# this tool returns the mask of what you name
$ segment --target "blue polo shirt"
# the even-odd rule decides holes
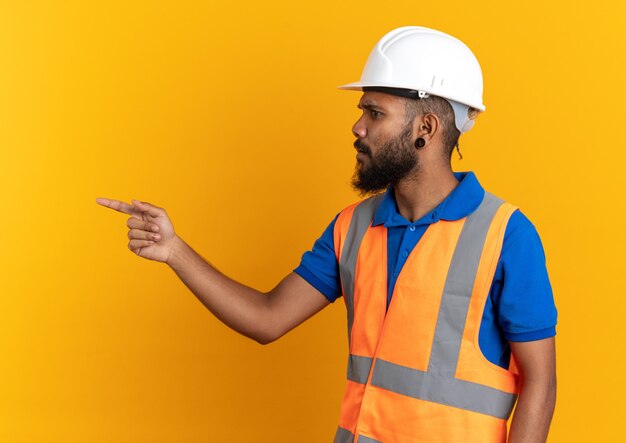
[[[481,351],[490,362],[508,369],[511,351],[509,341],[518,342],[538,340],[556,335],[557,312],[546,267],[546,260],[540,238],[534,226],[518,208],[511,216],[506,228],[501,253],[484,311],[479,333],[479,344]],[[373,226],[384,225],[387,229],[388,259],[387,304],[388,308],[397,278],[408,257],[430,224],[441,220],[456,220],[466,217],[476,209],[481,202],[485,192],[472,171],[453,173],[460,184],[434,209],[412,224],[398,211],[393,186],[389,187],[374,215]],[[293,270],[332,302],[342,295],[338,261],[335,255],[333,230],[338,213],[320,237],[316,240],[311,250],[305,252],[298,267]]]

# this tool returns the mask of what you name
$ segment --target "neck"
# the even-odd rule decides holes
[[[456,187],[459,182],[449,167],[442,167],[440,168],[424,168],[420,170],[414,175],[403,180],[394,186],[395,197],[399,212],[409,221],[413,222],[419,219],[439,205]]]

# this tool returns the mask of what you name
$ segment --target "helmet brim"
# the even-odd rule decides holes
[[[362,91],[364,87],[381,87],[398,88],[411,89],[415,90],[415,88],[410,86],[381,82],[371,82],[359,81],[338,86],[337,88],[343,90],[353,90]],[[482,112],[487,108],[482,104],[470,103],[463,103],[469,106],[475,108]],[[452,98],[448,97],[438,94],[434,91],[430,91],[426,88],[421,88],[419,89],[430,94],[439,96],[446,99],[455,100]]]

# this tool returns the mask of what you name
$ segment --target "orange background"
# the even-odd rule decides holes
[[[341,299],[276,342],[264,347],[232,331],[211,315],[165,265],[140,259],[127,249],[126,216],[95,204],[95,197],[144,200],[166,208],[179,234],[223,273],[260,290],[269,290],[298,264],[301,257],[340,209],[359,198],[348,186],[355,162],[350,128],[358,116],[359,92],[337,91],[336,86],[358,79],[370,49],[388,30],[405,25],[422,25],[453,34],[471,47],[483,67],[486,111],[461,141],[462,161],[453,155],[454,171],[473,170],[485,188],[520,207],[536,226],[543,241],[558,310],[558,399],[549,442],[612,441],[619,435],[624,391],[621,376],[626,279],[623,271],[625,158],[621,132],[625,93],[623,7],[619,2],[529,1],[520,3],[448,1],[432,3],[323,0],[315,3],[278,2],[0,2],[0,163],[2,255],[0,286],[0,440],[8,442],[312,442],[333,441],[345,379],[347,346],[344,303]]]

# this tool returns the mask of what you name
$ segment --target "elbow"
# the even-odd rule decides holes
[[[552,372],[548,378],[543,382],[544,388],[546,392],[546,395],[549,401],[554,403],[556,400],[557,382],[556,377],[556,373]]]
[[[274,315],[272,314],[271,297],[270,293],[265,293],[266,297],[266,303],[262,314],[258,318],[257,328],[254,339],[258,343],[262,345],[266,345],[275,341],[283,335],[281,331],[280,323],[276,320]]]
[[[556,403],[557,391],[557,385],[556,374],[554,374],[550,381],[549,388],[550,401],[551,401],[553,407],[553,409]]]
[[[256,342],[257,342],[262,345],[266,345],[271,343],[277,340],[281,335],[269,333],[265,333],[263,334],[259,334],[254,338]]]
[[[265,335],[261,334],[254,337],[254,340],[258,343],[262,345],[266,345],[276,340],[268,335]]]
[[[272,303],[272,296],[270,291],[269,293],[265,293],[267,297],[267,301],[261,314],[257,317],[258,321],[256,325],[255,339],[259,344],[266,345],[271,343],[279,339],[288,333],[292,329],[295,327],[294,321],[290,322],[289,315],[280,314]]]
[[[256,334],[255,339],[259,344],[266,345],[271,343],[277,340],[287,333],[288,331],[281,327],[277,322],[270,321],[267,322],[265,327],[261,328]]]
[[[548,377],[537,379],[523,379],[522,384],[522,394],[535,398],[537,402],[542,403],[545,413],[552,413],[555,407],[557,394],[557,387],[556,374],[552,374]]]
[[[275,341],[283,335],[278,332],[276,326],[270,321],[266,321],[268,322],[264,322],[254,336],[254,340],[258,343],[262,345],[266,345],[271,343]]]

